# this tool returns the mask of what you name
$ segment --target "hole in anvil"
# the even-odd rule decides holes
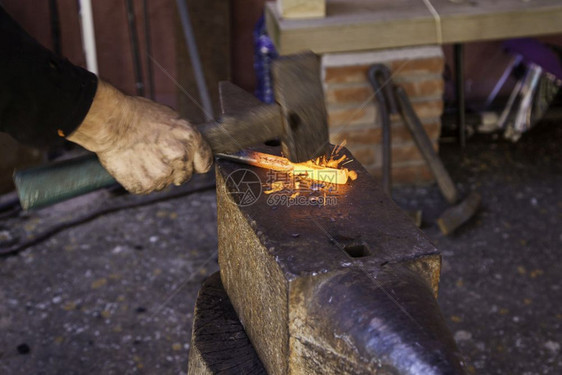
[[[265,142],[265,144],[266,146],[277,147],[281,145],[281,143],[279,139],[273,139]]]
[[[350,257],[354,258],[358,258],[365,257],[370,255],[367,246],[363,244],[351,244],[346,246],[345,245],[344,250]]]

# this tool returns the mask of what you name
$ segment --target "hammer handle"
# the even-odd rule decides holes
[[[14,175],[14,180],[21,205],[24,210],[46,206],[116,184],[116,180],[103,168],[95,155],[88,155],[83,157],[46,164],[38,167],[17,171]],[[276,105],[264,105],[247,112],[238,116],[226,116],[222,118],[220,123],[214,121],[199,125],[198,128],[204,138],[210,145],[214,153],[233,153],[249,146],[279,137],[282,133],[282,125],[280,121],[280,108]]]
[[[458,199],[458,192],[450,176],[444,166],[441,160],[433,148],[433,146],[419,119],[413,109],[406,93],[403,88],[397,86],[395,92],[400,110],[405,123],[421,153],[437,181],[437,183],[444,197],[450,204],[454,204]]]
[[[86,156],[46,164],[41,166],[18,171],[14,175],[14,181],[21,206],[25,210],[47,206],[53,204],[106,187],[116,184],[116,180],[107,172],[99,162],[94,153]]]

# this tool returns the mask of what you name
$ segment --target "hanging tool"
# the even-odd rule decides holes
[[[451,204],[457,203],[458,197],[458,192],[450,176],[446,170],[441,160],[433,148],[433,144],[427,135],[420,121],[412,107],[408,97],[403,88],[396,86],[395,93],[399,106],[402,117],[416,144],[434,176],[441,191],[446,200]]]
[[[52,49],[54,53],[58,56],[62,56],[61,40],[60,17],[59,13],[58,8],[57,0],[49,0],[49,6],[50,20],[52,43]]]
[[[186,0],[176,0],[177,7],[189,53],[194,74],[197,85],[199,90],[199,94],[203,109],[206,122],[214,119],[214,113],[208,89],[206,83],[204,73],[202,68],[198,50],[190,18]]]
[[[368,77],[374,92],[382,127],[382,179],[383,191],[391,198],[392,177],[391,172],[392,158],[391,141],[391,122],[390,115],[398,113],[396,102],[393,92],[393,88],[390,69],[385,64],[375,64],[368,70]],[[420,227],[422,223],[422,210],[408,211],[408,214],[413,220],[417,227]]]
[[[92,8],[92,0],[79,0],[79,12],[81,23],[81,30],[82,40],[86,61],[86,66],[89,71],[97,75],[99,73],[98,70],[97,56],[95,38],[94,24]]]
[[[394,114],[398,113],[392,89],[391,73],[389,68],[382,64],[375,64],[368,70],[368,78],[373,88],[378,105],[379,114],[382,125],[382,140],[383,144],[382,155],[382,180],[383,190],[391,197],[391,127],[390,114]]]
[[[413,109],[406,93],[402,87],[395,87],[395,93],[402,116],[417,146],[433,174],[443,195],[451,205],[455,205],[444,212],[437,220],[439,226],[443,234],[448,235],[452,233],[476,214],[481,202],[481,196],[473,190],[462,202],[458,203],[459,197],[457,189],[439,157],[433,148],[433,146],[419,119]]]
[[[144,24],[145,46],[145,50],[147,73],[147,77],[149,92],[149,96],[148,96],[151,100],[155,100],[154,83],[153,71],[152,54],[151,30],[150,25],[150,16],[148,0],[143,0],[143,12]]]
[[[136,92],[138,96],[144,96],[144,91],[145,87],[143,79],[141,59],[140,58],[140,52],[138,39],[136,21],[136,17],[134,8],[134,4],[132,0],[126,0],[127,15],[128,25],[131,47],[132,56],[133,62],[133,67],[135,78],[135,82]]]
[[[221,120],[208,122],[197,127],[210,145],[214,153],[233,153],[252,145],[263,143],[271,139],[280,138],[283,152],[292,162],[300,163],[326,154],[329,144],[326,112],[322,84],[320,80],[320,61],[317,55],[310,52],[282,57],[273,62],[273,73],[277,104],[264,104],[246,91],[228,82],[222,82],[219,88],[221,99],[230,98],[230,104]],[[91,156],[85,161],[66,161],[33,169],[16,172],[14,178],[21,204],[24,209],[47,205],[115,183],[115,181],[102,167],[95,156]],[[88,170],[84,169],[84,165],[88,165]]]
[[[390,71],[387,67],[381,64],[375,64],[368,72],[368,77],[373,87],[381,116],[383,131],[383,187],[390,195],[391,153],[390,122],[390,113],[400,113],[406,126],[435,178],[442,194],[449,203],[454,206],[444,212],[437,221],[442,232],[447,235],[451,233],[474,216],[480,204],[481,199],[479,193],[473,192],[458,205],[459,195],[457,189],[441,160],[433,148],[433,145],[411,105],[408,96],[402,87],[393,84]],[[413,215],[421,220],[421,214]]]

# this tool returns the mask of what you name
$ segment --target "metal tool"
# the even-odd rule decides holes
[[[143,0],[142,4],[144,24],[144,32],[145,38],[144,42],[145,46],[145,61],[147,72],[148,89],[149,89],[148,97],[152,100],[155,100],[154,83],[153,63],[152,58],[152,42],[151,37],[150,16],[148,0]]]
[[[475,215],[480,205],[481,197],[477,192],[471,192],[468,197],[458,204],[459,195],[455,185],[436,152],[419,119],[413,109],[406,93],[403,88],[396,86],[395,93],[399,108],[405,123],[421,153],[433,174],[443,195],[450,204],[454,205],[453,210],[449,209],[442,214],[438,220],[439,227],[446,236],[450,234]]]
[[[404,89],[393,84],[389,68],[381,64],[374,64],[367,73],[375,94],[383,128],[383,188],[390,197],[391,187],[391,156],[390,113],[400,113],[417,146],[433,174],[444,197],[451,204],[457,204],[459,197],[458,192],[451,178],[433,147],[431,142],[414,110]],[[471,218],[476,212],[480,203],[480,194],[473,192],[464,201],[446,211],[438,220],[439,226],[444,234],[449,234]],[[421,211],[411,216],[421,224]]]
[[[198,128],[211,147],[214,153],[232,153],[253,145],[262,143],[276,138],[280,139],[284,155],[294,162],[303,162],[325,154],[328,146],[327,116],[325,107],[318,56],[310,52],[278,58],[273,65],[273,74],[277,104],[264,104],[242,89],[229,82],[221,82],[220,87],[221,102],[225,98],[232,98],[233,104],[227,106],[228,110],[219,121],[213,121],[202,124]],[[25,209],[49,205],[115,183],[115,181],[101,166],[94,155],[88,160],[80,162],[68,161],[16,172],[14,178],[21,205]],[[82,163],[86,163],[91,166],[85,171]],[[98,167],[94,168],[90,165],[98,163]]]
[[[389,68],[383,64],[375,64],[368,70],[368,78],[373,88],[378,105],[379,114],[382,125],[382,141],[383,145],[382,154],[382,183],[384,191],[390,196],[391,194],[391,129],[390,114],[398,113],[392,89],[391,73]]]
[[[130,39],[131,49],[133,64],[133,69],[135,77],[135,82],[136,92],[138,96],[144,96],[145,92],[145,86],[143,78],[142,68],[139,43],[136,22],[136,18],[133,0],[126,0],[127,16],[129,35]]]
[[[189,54],[192,67],[199,92],[200,99],[206,122],[207,121],[212,120],[214,113],[212,106],[209,92],[206,84],[205,77],[200,58],[194,33],[188,9],[187,0],[176,0],[177,8]]]
[[[391,122],[390,115],[398,113],[396,102],[394,95],[390,69],[385,64],[373,64],[368,72],[368,77],[374,92],[380,120],[382,127],[382,181],[383,189],[388,196],[391,197],[392,181],[391,167],[392,163],[391,140]],[[417,227],[421,227],[422,221],[422,210],[408,211],[408,215],[412,218]]]
[[[442,193],[446,200],[451,204],[457,203],[458,197],[458,192],[450,176],[446,170],[441,160],[433,148],[433,145],[411,105],[408,96],[402,87],[396,86],[395,93],[400,110],[405,123],[413,138],[417,146],[433,174]]]
[[[464,149],[466,146],[466,110],[465,95],[464,66],[464,45],[461,43],[455,43],[454,46],[455,75],[456,79],[456,95],[458,110],[457,115],[458,137],[460,146]]]

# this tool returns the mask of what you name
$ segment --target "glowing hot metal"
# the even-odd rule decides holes
[[[310,161],[302,163],[292,163],[286,158],[279,156],[253,151],[245,151],[235,155],[223,154],[216,155],[222,158],[259,167],[293,174],[293,175],[315,181],[336,184],[344,184],[351,180],[357,179],[357,173],[346,168],[337,168],[346,159],[345,155],[338,159],[332,159],[320,158]]]

